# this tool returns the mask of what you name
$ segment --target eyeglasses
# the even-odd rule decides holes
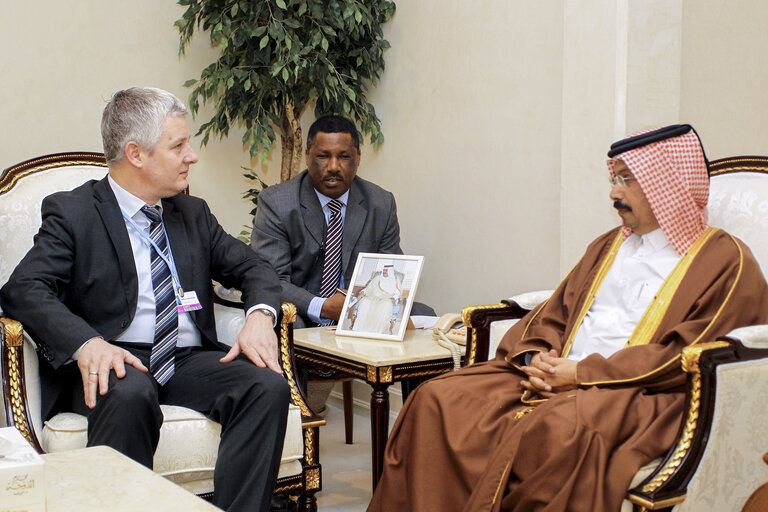
[[[618,185],[621,187],[626,187],[627,182],[637,179],[633,176],[625,176],[614,175],[609,178],[609,181],[612,187]]]

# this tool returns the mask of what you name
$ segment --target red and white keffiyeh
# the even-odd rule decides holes
[[[683,135],[663,140],[621,153],[608,160],[608,167],[611,175],[615,175],[614,166],[616,160],[621,160],[633,174],[644,193],[662,230],[678,254],[683,255],[707,228],[707,204],[709,193],[709,179],[703,149],[694,130]],[[625,226],[623,232],[625,239],[633,232]]]

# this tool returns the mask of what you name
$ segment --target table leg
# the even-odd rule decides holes
[[[372,384],[373,388],[371,399],[371,422],[372,444],[372,490],[375,490],[383,470],[383,465],[384,451],[388,436],[389,412],[390,405],[388,388],[390,384],[387,383]]]
[[[345,427],[345,444],[353,444],[353,433],[354,411],[353,396],[352,379],[347,379],[343,381],[343,403]]]

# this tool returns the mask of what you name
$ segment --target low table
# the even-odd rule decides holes
[[[221,510],[207,502],[109,447],[99,446],[54,453],[42,455],[45,462],[46,512],[133,512],[137,511],[158,512],[213,512]]]
[[[337,336],[333,328],[323,327],[294,329],[294,355],[298,360],[317,367],[330,370],[364,380],[373,388],[371,399],[372,467],[372,485],[374,490],[382,473],[384,451],[388,435],[389,413],[389,386],[396,382],[414,378],[428,378],[453,370],[453,362],[450,352],[433,340],[431,330],[407,330],[403,342],[381,340],[359,337]]]

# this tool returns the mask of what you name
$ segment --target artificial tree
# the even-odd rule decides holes
[[[382,52],[391,45],[383,38],[382,25],[394,15],[395,3],[386,0],[178,0],[187,10],[175,24],[180,33],[180,52],[182,56],[196,28],[209,31],[212,44],[221,50],[218,59],[203,70],[199,79],[188,80],[184,85],[193,88],[188,101],[194,115],[201,104],[212,102],[215,108],[213,116],[201,125],[197,134],[203,134],[202,145],[207,144],[210,135],[227,136],[230,128],[235,125],[244,127],[243,143],[249,147],[251,159],[259,156],[262,163],[266,162],[279,132],[282,147],[281,182],[290,179],[302,169],[302,134],[300,119],[305,109],[314,102],[316,116],[339,113],[355,119],[364,134],[368,134],[375,148],[383,142],[380,121],[367,98],[369,87],[375,86],[385,66]],[[245,175],[265,186],[254,172]],[[254,201],[258,192],[252,189],[249,194]]]

